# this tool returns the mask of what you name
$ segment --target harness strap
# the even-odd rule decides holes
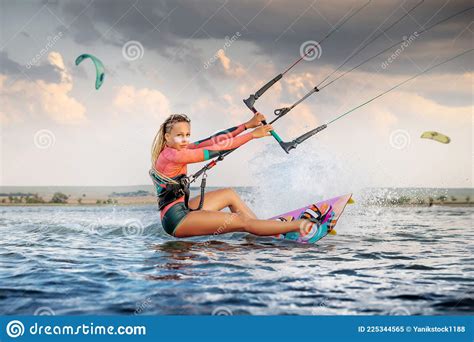
[[[185,196],[185,203],[186,207],[192,211],[199,210],[201,210],[203,206],[205,197],[205,193],[206,181],[207,175],[205,171],[204,173],[201,181],[200,190],[201,188],[200,197],[200,201],[198,207],[195,209],[190,208],[188,204],[189,198],[189,185],[188,187],[188,191],[186,195]]]
[[[199,204],[197,208],[193,209],[189,208],[190,188],[190,179],[184,175],[180,175],[178,179],[174,180],[179,184],[168,183],[157,174],[153,168],[149,170],[149,174],[156,188],[157,199],[158,203],[159,210],[161,210],[168,204],[180,197],[184,196],[184,203],[187,208],[192,211],[197,210],[201,210],[204,203],[206,181],[207,175],[205,171],[203,173],[203,177],[201,183],[201,195]],[[165,190],[158,191],[158,187],[160,187]],[[167,196],[170,197],[169,200],[165,200]]]

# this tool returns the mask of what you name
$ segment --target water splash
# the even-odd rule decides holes
[[[305,143],[305,148],[299,147],[288,155],[273,146],[266,146],[263,152],[254,157],[250,163],[250,169],[257,185],[252,194],[257,205],[258,212],[263,216],[270,216],[274,214],[306,205],[311,202],[338,196],[342,194],[360,192],[364,186],[364,175],[356,175],[346,162],[331,153],[331,149],[316,141]]]

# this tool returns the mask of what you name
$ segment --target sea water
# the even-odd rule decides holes
[[[176,314],[327,315],[354,314],[382,315],[464,315],[473,313],[474,257],[473,207],[431,206],[384,206],[357,201],[348,207],[337,226],[337,235],[327,237],[314,246],[239,233],[217,236],[181,239],[172,238],[163,232],[155,205],[119,206],[0,206],[0,314],[60,314],[167,315]],[[250,202],[259,196],[250,189],[240,189],[239,193]],[[265,218],[267,208],[257,214]],[[288,211],[296,207],[286,203]]]

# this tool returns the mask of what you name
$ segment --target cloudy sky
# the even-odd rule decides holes
[[[151,142],[161,122],[171,113],[186,113],[192,120],[192,139],[197,140],[221,129],[245,122],[252,115],[241,101],[299,58],[302,46],[320,40],[348,15],[364,4],[367,0],[295,0],[290,3],[284,0],[222,1],[81,0],[77,1],[25,1],[1,0],[0,67],[1,106],[0,111],[0,185],[147,185]],[[272,138],[251,141],[213,170],[208,182],[212,185],[256,185],[273,177],[336,182],[356,186],[473,187],[473,88],[471,52],[425,74],[349,115],[286,155]],[[371,98],[424,69],[473,47],[473,13],[472,9],[416,37],[402,48],[398,45],[310,98],[274,124],[275,130],[288,141]],[[272,119],[274,109],[293,103],[329,74],[360,46],[383,31],[421,0],[374,0],[322,43],[318,58],[301,62],[257,102],[260,111]],[[470,1],[431,0],[422,2],[406,17],[346,64],[345,70],[402,39],[406,39],[441,20],[472,5]],[[83,53],[93,54],[103,61],[106,71],[104,83],[99,90],[95,89],[95,71],[90,59],[76,67],[74,58]],[[440,131],[452,138],[451,143],[446,145],[420,138],[422,131]]]

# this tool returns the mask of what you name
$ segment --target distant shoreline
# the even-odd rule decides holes
[[[44,198],[42,203],[38,202],[34,203],[25,203],[23,198],[23,201],[18,203],[13,203],[7,202],[8,197],[4,196],[0,196],[0,206],[99,206],[122,205],[139,205],[156,204],[157,200],[155,196],[141,196],[119,197],[101,197],[95,198],[89,197],[81,198],[81,202],[79,204],[78,199],[74,198],[68,198],[66,202],[60,203],[51,202],[51,198]],[[4,198],[7,201],[3,202]]]
[[[116,200],[116,202],[111,202],[107,203],[108,199],[100,198],[95,199],[89,198],[81,203],[74,202],[60,203],[53,203],[49,202],[41,203],[0,203],[0,207],[4,207],[39,206],[64,206],[68,207],[83,206],[92,206],[96,207],[107,206],[121,206],[144,205],[157,205],[157,198],[153,196],[148,196],[146,197],[122,197]],[[365,204],[371,206],[394,207],[430,207],[429,202],[423,203],[367,203]],[[467,207],[474,207],[474,202],[458,201],[433,201],[431,206]]]
[[[0,187],[0,206],[99,206],[118,205],[122,206],[131,205],[156,205],[157,201],[153,186],[146,186],[102,187],[62,187],[58,186],[48,187],[16,187],[6,186]],[[368,188],[360,193],[360,198],[366,205],[387,206],[401,206],[426,207],[431,205],[469,207],[474,206],[474,188]],[[250,191],[255,187],[233,187],[238,191]],[[192,187],[191,195],[199,195],[199,188]],[[207,187],[207,191],[212,191],[221,187]]]

